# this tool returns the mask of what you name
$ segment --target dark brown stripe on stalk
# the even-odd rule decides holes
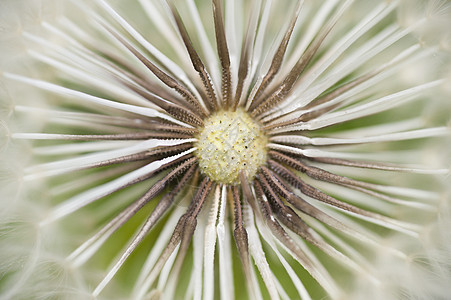
[[[162,198],[155,207],[148,219],[147,218],[146,225],[149,221],[153,226],[161,217],[167,211],[174,201],[176,195],[185,187],[187,183],[192,177],[197,168],[198,167],[193,163],[178,182],[176,186],[168,193],[162,197]],[[187,167],[182,165],[177,168],[178,169],[182,167],[186,168]],[[172,173],[176,170],[173,171]]]
[[[148,159],[150,160],[152,155],[146,152],[142,152],[138,153],[115,158],[103,161],[93,164],[87,166],[82,169],[97,168],[116,164],[120,164],[139,161],[143,161]]]
[[[189,123],[190,125],[199,126],[203,126],[203,121],[201,117],[190,110],[184,106],[179,105],[175,103],[162,99],[149,92],[130,83],[124,82],[123,84],[136,93],[147,100],[163,109],[170,115],[179,120],[183,122]]]
[[[160,84],[150,81],[148,76],[123,56],[119,55],[110,49],[110,45],[103,42],[98,39],[92,38],[86,38],[77,40],[80,44],[84,45],[83,54],[92,58],[92,63],[102,62],[110,67],[133,82],[144,88],[148,91],[164,99],[170,99],[173,101],[179,102],[180,99],[174,99],[174,96],[165,89],[162,89]],[[122,78],[118,77],[118,75],[111,72],[111,75],[122,82],[125,80]],[[192,106],[183,99],[183,103]],[[104,28],[108,26],[104,24]],[[107,29],[111,32],[112,29]]]
[[[277,180],[272,177],[270,183],[271,187],[276,189],[277,193],[281,194],[283,198],[285,198],[287,202],[294,206],[295,208],[304,213],[320,221],[332,219],[332,218],[320,210],[310,204],[286,188],[281,182]],[[327,222],[324,223],[328,224]]]
[[[240,101],[242,94],[244,86],[244,82],[248,75],[250,64],[250,47],[249,42],[250,44],[249,37],[250,33],[248,27],[248,31],[246,32],[246,36],[243,42],[243,45],[240,57],[240,61],[238,71],[238,79],[237,86],[234,98],[232,105],[232,110],[235,111]]]
[[[196,158],[197,159],[192,153],[188,153],[172,161],[161,166],[161,167],[154,171],[154,174],[157,174],[162,171],[172,167],[188,159]]]
[[[267,181],[266,177],[271,176],[270,173],[266,174],[268,172],[264,171],[258,176],[258,180],[259,180],[270,201],[273,206],[273,210],[276,214],[279,220],[286,226],[291,230],[306,240],[315,245],[317,244],[315,240],[308,231],[311,229],[290,207],[286,206]]]
[[[301,181],[301,182],[304,186],[304,190],[300,187],[299,187],[303,193],[311,197],[334,206],[341,208],[341,209],[351,211],[357,213],[358,208],[350,209],[355,206],[353,206],[335,199],[308,185]],[[338,184],[346,187],[366,194],[380,199],[391,203],[400,204],[405,204],[409,205],[409,202],[400,199],[394,198],[378,192],[376,192],[370,189],[373,185],[364,182],[356,181],[360,186],[350,184],[328,181],[329,182]],[[283,166],[273,161],[268,162],[273,165],[282,170]],[[367,184],[368,188],[360,187]],[[289,170],[285,169],[284,173]],[[358,214],[364,215],[362,212]],[[333,202],[327,202],[331,200]],[[422,206],[423,209],[426,206]],[[334,200],[336,203],[334,204]],[[291,175],[295,176],[294,174]]]
[[[183,126],[171,124],[161,123],[162,121],[169,122],[169,121],[145,116],[147,117],[134,116],[133,118],[114,116],[115,117],[98,114],[90,113],[83,113],[80,115],[74,114],[65,119],[68,120],[80,120],[93,123],[118,127],[122,130],[128,128],[146,130],[159,130],[159,125],[172,125],[181,127]],[[192,131],[196,132],[196,129],[192,128],[183,127]]]
[[[192,135],[167,132],[151,132],[148,131],[144,132],[140,132],[120,134],[91,135],[82,135],[64,134],[55,136],[54,140],[65,140],[88,141],[116,141],[120,140],[124,141],[131,140],[144,140],[157,138],[170,139],[177,139],[192,138]]]
[[[261,207],[260,211],[262,212],[263,217],[265,220],[272,233],[286,246],[291,250],[295,247],[290,247],[283,238],[280,238],[281,234],[280,233],[280,228],[283,232],[283,228],[279,225],[279,227],[277,227],[278,223],[276,219],[272,216],[272,212],[270,211],[265,210],[266,207]],[[278,292],[274,291],[271,291],[268,289],[269,294],[272,295]],[[258,197],[257,193],[257,197],[259,204],[261,204],[262,200]],[[256,183],[257,182],[254,182],[254,187]],[[265,206],[263,205],[268,203],[267,202],[262,205]],[[274,223],[275,224],[270,224],[270,223]],[[297,256],[297,253],[294,254]],[[268,288],[268,285],[265,286]],[[292,252],[296,252],[295,250]],[[271,210],[270,207],[269,210]]]
[[[207,99],[206,103],[211,112],[217,108],[217,100],[215,91],[211,81],[211,78],[204,65],[202,61],[191,42],[190,38],[178,12],[173,3],[168,2],[177,25],[180,34],[182,38],[189,55],[194,68],[198,73],[202,81],[207,94]]]
[[[297,188],[304,194],[310,197],[323,202],[337,207],[342,209],[347,210],[347,204],[340,201],[328,195],[308,184],[301,180],[298,176],[288,169],[282,165],[272,160],[269,160],[268,163],[271,168],[277,173],[281,175],[284,179],[288,181],[288,183]]]
[[[321,104],[326,103],[332,100],[366,81],[372,78],[380,72],[380,70],[369,73],[355,79],[339,87],[325,95],[315,99],[310,103],[299,109],[305,110],[313,108]],[[336,103],[323,108],[318,109],[307,112],[296,118],[282,122],[271,124],[264,126],[264,130],[269,130],[274,128],[286,126],[294,124],[301,122],[306,122],[316,118],[342,105],[341,103]],[[275,122],[273,121],[280,118],[284,116],[279,116],[275,119],[272,119],[267,121],[266,123]]]
[[[108,191],[101,195],[99,195],[92,199],[91,203],[92,202],[107,196],[113,193],[128,187],[146,180],[167,169],[168,168],[172,167],[175,165],[180,164],[184,161],[188,159],[195,161],[198,158],[192,157],[191,153],[188,154],[183,156],[176,159],[175,160],[165,164],[157,169],[141,176],[130,181],[119,186],[117,186],[113,189]]]
[[[342,258],[343,254],[327,243],[306,223],[298,216],[294,210],[284,204],[268,182],[266,178],[270,178],[274,174],[265,167],[262,171],[262,174],[258,178],[267,194],[270,201],[274,208],[273,211],[277,216],[279,221],[280,221],[288,228],[302,238],[331,256],[338,259]]]
[[[118,76],[117,74],[111,73],[112,76],[123,85],[129,89],[140,95],[153,103],[154,98],[161,99],[168,101],[177,105],[182,106],[188,108],[191,112],[199,114],[202,113],[193,104],[189,102],[184,98],[180,98],[170,93],[167,89],[162,89],[160,84],[157,84],[148,80],[149,76],[140,70],[133,66],[132,66],[134,74],[129,72],[129,71],[122,69],[112,63],[113,62],[106,61],[106,63],[116,70],[121,73],[122,76]]]
[[[338,200],[304,183],[300,180],[295,180],[296,176],[292,174],[295,177],[289,176],[291,180],[295,183],[292,185],[299,184],[299,189],[305,194],[315,199],[340,209],[346,211],[375,220],[379,220],[387,224],[394,224],[398,226],[395,221],[385,216],[362,209],[355,206]],[[298,196],[286,185],[283,182],[277,175],[273,174],[273,176],[269,179],[272,186],[276,188],[278,192],[282,194],[293,206],[311,216],[320,220],[320,219],[311,214],[320,212],[320,210],[314,207]],[[307,212],[303,210],[307,208]],[[290,173],[283,173],[286,175]],[[282,171],[282,168],[278,169]],[[381,225],[385,227],[387,225]]]
[[[148,132],[148,137],[144,138],[140,138],[143,139],[164,139],[162,140],[168,139],[172,140],[173,139],[189,139],[193,137],[193,135],[191,134],[187,134],[171,132]]]
[[[302,1],[298,1],[297,7],[283,38],[278,48],[273,57],[272,62],[268,71],[264,77],[259,87],[252,100],[252,103],[250,107],[250,111],[254,110],[256,106],[260,104],[263,100],[263,93],[279,71],[283,61],[286,51],[287,47],[292,35],[293,30],[296,24],[299,14]]]
[[[328,195],[308,184],[303,181],[292,172],[283,166],[271,160],[267,162],[273,170],[279,174],[293,186],[298,189],[304,194],[312,198],[340,209],[348,211],[362,215],[367,215],[369,212],[363,210],[347,203],[341,201],[333,197]],[[281,182],[280,178],[274,176],[275,180],[273,180],[273,183],[277,181]],[[280,187],[279,191],[283,189]],[[288,190],[286,186],[285,189]]]
[[[202,107],[197,98],[193,95],[189,89],[180,83],[175,79],[163,71],[154,64],[137,50],[132,44],[127,41],[122,37],[115,31],[107,26],[104,27],[137,58],[163,83],[170,88],[174,89],[178,93],[187,101],[196,108],[195,113],[199,116],[204,116],[208,114]]]
[[[208,195],[214,185],[212,181],[207,177],[205,177],[202,182],[200,188],[199,186],[198,192],[193,201],[192,204],[188,210],[189,214],[190,217],[197,218],[198,213],[199,214]]]
[[[319,168],[310,166],[288,156],[276,151],[270,151],[269,154],[277,160],[283,162],[301,172],[314,179],[327,182],[345,186],[354,187],[360,187],[369,189],[373,189],[377,187],[377,185],[373,184],[352,179],[329,172]]]
[[[177,258],[172,269],[173,276],[177,276],[177,282],[180,275],[180,271],[185,260],[185,258],[195,230],[197,226],[197,217],[202,208],[205,201],[212,187],[213,182],[206,177],[202,182],[200,186],[196,195],[187,211],[184,215],[180,220],[184,219],[184,222],[181,234],[180,247],[178,253]]]
[[[188,143],[179,145],[166,147],[166,149],[160,148],[147,151],[140,152],[135,154],[128,155],[106,160],[85,166],[79,169],[85,169],[96,168],[115,164],[119,164],[139,161],[143,161],[149,159],[156,155],[163,154],[177,153],[188,149],[192,147],[192,144]],[[186,154],[184,157],[186,160]]]
[[[290,93],[295,84],[301,76],[305,69],[319,49],[322,43],[334,26],[336,21],[331,22],[327,25],[324,28],[318,35],[312,43],[311,43],[295,65],[288,74],[280,85],[278,89],[268,97],[253,110],[251,114],[254,118],[255,117],[259,116],[282,101],[285,100],[286,96]]]
[[[312,263],[299,246],[287,233],[279,223],[274,216],[268,201],[265,201],[263,189],[259,181],[254,181],[254,185],[256,189],[257,198],[263,217],[265,220],[267,225],[275,237],[287,247],[294,255],[299,262],[318,282],[322,283],[324,281],[319,278],[317,273]]]
[[[271,187],[275,189],[278,193],[282,195],[282,197],[286,199],[286,201],[293,205],[296,208],[302,212],[315,218],[316,218],[315,214],[320,211],[298,196],[293,193],[281,180],[279,180],[274,176],[268,176],[269,182]]]
[[[193,147],[191,143],[187,143],[179,145],[171,146],[167,146],[149,150],[138,153],[115,158],[109,160],[103,161],[94,165],[90,165],[89,168],[97,167],[101,167],[115,164],[119,164],[147,160],[152,161],[156,160],[155,156],[163,158],[180,153],[189,149]]]
[[[316,219],[321,222],[346,234],[358,241],[364,241],[376,246],[380,246],[379,242],[374,241],[374,237],[370,237],[366,234],[364,235],[352,228],[347,226],[320,210],[314,207],[299,197],[295,200],[291,195],[295,194],[290,190],[289,190],[285,184],[281,184],[282,180],[272,172],[272,179],[269,187],[273,190],[275,189],[270,185],[279,182],[277,190],[282,196],[298,210]],[[306,195],[325,203],[329,203],[338,202],[335,206],[347,211],[346,207],[340,205],[340,201],[310,186],[305,183],[293,173],[283,166],[279,165],[275,166],[273,160],[268,163],[272,169],[286,179],[288,183],[297,188]],[[345,205],[349,205],[346,202]]]
[[[243,39],[242,47],[241,51],[240,60],[238,71],[238,80],[235,94],[234,99],[232,105],[232,110],[235,111],[240,101],[243,91],[244,86],[244,82],[248,75],[250,67],[251,58],[250,58],[253,46],[255,35],[257,28],[258,10],[252,12],[249,18],[245,35]]]
[[[151,92],[158,95],[163,98],[167,99],[171,98],[169,93],[165,89],[161,89],[161,86],[147,80],[148,77],[138,68],[135,65],[131,64],[129,60],[124,58],[124,56],[119,55],[115,52],[110,50],[111,46],[96,39],[97,40],[91,39],[86,39],[78,40],[78,42],[84,46],[83,52],[83,56],[89,56],[94,64],[96,62],[101,62],[105,64],[130,80],[144,87]],[[111,75],[119,79],[117,74],[111,73]]]
[[[197,127],[200,127],[204,125],[202,118],[198,117],[197,115],[193,114],[187,109],[181,106],[175,105],[170,103],[166,103],[166,107],[163,108],[168,112],[168,113],[176,118],[181,121],[184,122],[188,123]]]
[[[157,276],[161,271],[167,261],[177,246],[182,240],[182,236],[185,234],[185,229],[186,221],[189,215],[190,210],[194,205],[194,201],[199,198],[198,195],[203,193],[202,192],[205,188],[205,179],[201,184],[196,194],[191,203],[190,207],[186,213],[181,216],[178,222],[175,227],[170,239],[167,245],[156,262],[151,272],[151,275]],[[180,255],[184,255],[182,252]],[[179,251],[180,254],[180,248]]]
[[[344,166],[361,168],[365,168],[379,170],[389,171],[408,172],[405,167],[402,167],[394,165],[376,163],[372,162],[362,161],[356,161],[335,158],[317,157],[307,159],[321,163],[337,165]]]
[[[174,190],[179,191],[183,186],[194,171],[196,167],[195,160],[189,160],[182,164],[156,183],[142,196],[123,210],[92,237],[84,244],[69,256],[72,260],[77,257],[76,253],[87,250],[93,243],[109,231],[108,236],[110,236],[123,225],[141,209],[145,205],[157,195],[174,179],[187,168],[190,167]],[[155,223],[164,213],[170,205],[174,196],[172,193],[167,194],[157,205],[146,222],[146,225],[151,219]],[[172,199],[167,196],[172,195]],[[148,231],[152,228],[150,227]]]
[[[135,184],[152,177],[153,176],[167,169],[179,165],[177,164],[181,164],[186,160],[190,160],[188,161],[193,162],[197,161],[197,158],[195,157],[190,153],[189,153],[161,166],[161,167],[150,173],[136,179],[130,182],[126,187],[130,185]]]
[[[258,178],[263,185],[265,191],[269,192],[269,201],[275,206],[274,210],[280,221],[292,231],[310,243],[318,248],[331,257],[337,260],[337,262],[342,263],[345,267],[366,273],[366,271],[359,265],[350,259],[327,242],[307,224],[290,208],[285,206],[285,205],[279,198],[266,179],[273,181],[282,181],[275,174],[265,167],[262,167],[263,176],[260,174]]]
[[[163,146],[152,149],[145,151],[151,156],[170,156],[187,150],[193,147],[194,146],[190,143],[187,143],[178,145],[170,146]]]
[[[122,265],[131,254],[142,241],[150,231],[163,214],[165,213],[172,203],[174,196],[170,197],[166,197],[161,200],[149,216],[146,221],[135,236],[134,238],[125,251],[122,255],[119,261],[117,262],[116,267],[122,266]],[[190,170],[194,170],[195,168],[194,164]]]
[[[249,266],[248,240],[247,232],[243,225],[242,209],[238,187],[234,186],[229,188],[228,192],[232,195],[232,198],[234,210],[234,225],[235,223],[234,232],[234,236],[236,244],[240,254],[240,257],[242,261],[243,267],[245,274],[247,280],[250,280]]]
[[[94,56],[96,61],[101,61],[106,64],[111,68],[115,70],[123,76],[127,78],[129,83],[131,82],[143,88],[149,92],[156,95],[161,98],[166,99],[170,99],[173,101],[180,102],[179,99],[174,99],[174,96],[165,89],[162,89],[160,85],[153,82],[148,79],[149,77],[141,70],[122,57],[111,51],[105,46],[105,48],[100,48],[100,46],[90,43],[87,47],[88,49],[93,48],[97,52],[89,52],[89,56],[90,55]],[[113,76],[122,83],[127,82],[127,80],[111,72],[112,77]],[[183,104],[192,106],[184,100],[183,99]],[[98,52],[99,54],[95,53]]]
[[[189,128],[178,125],[161,123],[154,123],[152,127],[153,130],[165,131],[183,134],[188,134],[192,135],[198,132],[198,130],[194,128]]]
[[[222,71],[222,95],[223,105],[226,107],[230,105],[232,96],[232,84],[231,80],[230,59],[227,43],[225,31],[225,26],[223,16],[223,6],[222,0],[212,0],[213,8],[213,13],[215,28],[215,32],[217,47],[218,55],[221,63]]]
[[[243,220],[242,216],[241,203],[239,193],[237,186],[232,186],[234,187],[229,187],[229,192],[231,192],[233,200],[234,206],[234,214],[235,228],[242,228],[243,226]]]
[[[152,199],[157,195],[172,181],[176,178],[188,168],[189,168],[185,173],[174,189],[163,197],[158,203],[146,221],[142,228],[147,227],[147,233],[167,210],[171,205],[176,194],[183,188],[187,181],[193,174],[196,169],[195,162],[198,160],[194,158],[183,163],[169,173],[163,178],[156,183],[139,199],[133,203],[106,225],[99,233],[107,231],[114,226],[116,228],[115,231],[124,224]]]

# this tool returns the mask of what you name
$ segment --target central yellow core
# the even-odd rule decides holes
[[[235,185],[239,183],[239,177],[240,171],[244,171],[249,179],[253,179],[259,167],[266,162],[267,150],[266,151],[267,138],[258,124],[242,108],[235,111],[219,111],[209,117],[205,122],[197,137],[198,141],[196,145],[197,149],[195,153],[199,160],[199,164],[202,172],[211,179],[219,183]]]

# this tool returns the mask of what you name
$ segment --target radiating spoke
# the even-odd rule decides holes
[[[193,65],[195,69],[198,73],[203,83],[207,93],[207,100],[206,102],[210,110],[213,110],[217,108],[216,105],[217,104],[216,93],[213,86],[210,75],[207,71],[201,59],[194,48],[181,18],[177,11],[176,7],[170,3],[170,7],[178,28],[179,32],[182,37],[183,41],[191,59]]]
[[[213,8],[213,12],[215,29],[217,49],[222,68],[222,100],[223,104],[222,105],[226,107],[230,105],[232,97],[232,84],[230,64],[230,59],[226,36],[225,31],[225,27],[223,13],[223,0],[212,0]]]

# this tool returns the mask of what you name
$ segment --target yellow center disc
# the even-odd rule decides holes
[[[219,183],[235,185],[239,183],[239,177],[240,171],[244,171],[248,178],[252,179],[255,175],[259,167],[266,162],[267,150],[266,151],[267,138],[258,124],[242,109],[238,109],[234,112],[230,111],[219,111],[208,118],[205,122],[205,126],[200,131],[197,137],[198,141],[196,145],[197,149],[195,153],[199,160],[199,164],[202,172],[211,179]]]

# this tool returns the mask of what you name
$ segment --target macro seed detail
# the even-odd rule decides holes
[[[215,113],[206,120],[204,126],[200,131],[197,137],[198,141],[196,144],[196,155],[199,159],[199,164],[203,173],[211,179],[219,183],[235,185],[239,183],[239,177],[240,171],[243,171],[250,180],[254,177],[259,167],[266,162],[267,150],[266,151],[267,138],[257,122],[252,119],[247,112],[241,109],[234,111],[226,111],[222,110]]]

